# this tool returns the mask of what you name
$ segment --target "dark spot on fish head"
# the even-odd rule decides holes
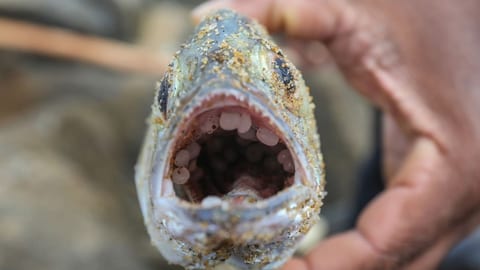
[[[271,82],[274,90],[278,91],[277,99],[277,104],[283,104],[283,106],[291,112],[297,115],[300,111],[303,98],[304,97],[301,90],[302,85],[301,76],[293,65],[286,58],[279,49],[274,47],[274,53],[271,61],[272,64],[273,74]]]
[[[293,74],[289,66],[289,65],[284,59],[281,54],[278,54],[274,59],[274,69],[277,74],[279,79],[283,84],[285,87],[287,94],[291,94],[295,92],[295,83]]]
[[[157,99],[158,105],[161,112],[166,116],[168,97],[171,86],[169,79],[168,73],[166,74],[165,74],[161,82],[158,90]]]

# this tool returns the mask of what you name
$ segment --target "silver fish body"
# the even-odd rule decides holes
[[[299,71],[289,62],[260,25],[231,11],[223,10],[209,16],[197,27],[194,35],[176,54],[158,89],[142,151],[136,169],[136,184],[144,220],[153,243],[170,263],[181,265],[188,269],[210,269],[222,261],[243,269],[278,269],[291,256],[300,240],[317,221],[324,194],[324,177],[323,164],[313,111],[312,99]],[[228,151],[233,152],[233,161],[228,163]],[[244,133],[239,132],[245,127],[250,128]],[[247,139],[248,131],[253,135]]]

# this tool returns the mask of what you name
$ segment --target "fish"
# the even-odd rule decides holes
[[[312,98],[299,70],[289,60],[269,35],[265,28],[255,21],[230,10],[220,10],[206,17],[196,28],[191,38],[177,51],[157,87],[147,130],[135,173],[137,191],[144,222],[152,242],[168,262],[182,266],[186,269],[211,269],[222,263],[229,264],[238,269],[278,269],[292,256],[301,239],[318,220],[325,192],[324,166],[317,129]]]

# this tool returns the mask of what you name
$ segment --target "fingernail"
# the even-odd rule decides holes
[[[199,22],[202,18],[219,9],[227,6],[229,1],[230,0],[217,0],[213,1],[208,1],[196,7],[192,12],[192,16],[195,22]]]

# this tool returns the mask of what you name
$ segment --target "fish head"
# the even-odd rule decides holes
[[[177,52],[158,86],[149,127],[137,168],[136,179],[139,197],[146,224],[153,242],[170,262],[194,269],[214,266],[223,260],[247,269],[254,267],[273,269],[284,263],[293,252],[300,239],[316,221],[324,194],[324,175],[320,144],[313,112],[312,99],[300,73],[269,37],[265,29],[250,19],[228,10],[222,10],[208,17],[198,26],[192,38]]]

